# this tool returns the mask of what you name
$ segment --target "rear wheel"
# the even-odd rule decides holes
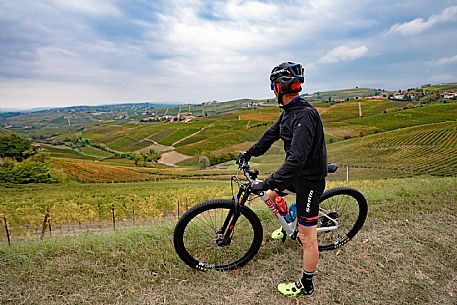
[[[338,248],[353,238],[362,227],[367,215],[368,209],[367,202],[362,193],[354,189],[345,187],[328,190],[324,192],[320,199],[319,216],[317,228],[318,234],[319,250],[332,250]]]
[[[232,215],[235,205],[232,200],[219,199],[206,201],[195,206],[188,210],[179,220],[175,228],[174,235],[174,243],[175,249],[180,258],[188,265],[199,270],[215,269],[220,271],[236,269],[244,265],[252,259],[258,251],[261,245],[263,237],[263,231],[261,223],[257,216],[252,210],[245,206],[240,208],[240,215],[237,221],[229,243],[225,245],[222,241],[224,236],[220,231],[228,215]]]

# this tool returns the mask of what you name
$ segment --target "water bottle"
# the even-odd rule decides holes
[[[286,215],[288,212],[287,204],[286,203],[282,196],[277,196],[275,200],[276,207],[277,207],[281,215]]]
[[[289,211],[288,214],[283,218],[287,221],[286,222],[290,223],[294,221],[296,217],[297,211],[296,207],[296,203],[295,202],[289,207]]]

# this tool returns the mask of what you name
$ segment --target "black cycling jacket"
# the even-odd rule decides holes
[[[299,177],[311,180],[319,180],[325,178],[327,174],[327,155],[322,121],[316,109],[310,105],[307,101],[300,97],[299,99],[282,107],[284,110],[278,119],[246,153],[252,156],[259,156],[265,153],[271,146],[276,141],[280,139],[284,140],[284,149],[286,153],[286,158],[282,166],[265,181],[270,189],[278,188],[282,189],[294,184],[295,179]]]

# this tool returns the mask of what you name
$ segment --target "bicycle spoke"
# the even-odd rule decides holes
[[[244,254],[248,250],[254,239],[254,234],[251,223],[241,213],[234,229],[229,245],[221,246],[217,244],[217,238],[224,238],[216,233],[222,226],[231,209],[213,209],[201,213],[192,219],[187,226],[184,236],[184,242],[189,254],[197,260],[208,264],[223,265],[224,262],[234,261]]]

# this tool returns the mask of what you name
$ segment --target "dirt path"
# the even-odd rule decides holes
[[[175,166],[175,164],[184,160],[191,158],[192,157],[175,151],[174,145],[201,132],[206,128],[210,127],[212,124],[209,125],[201,128],[201,129],[194,133],[177,141],[170,146],[163,145],[151,139],[152,135],[149,136],[139,141],[135,144],[146,141],[152,143],[152,144],[144,148],[135,151],[135,153],[148,153],[151,149],[158,152],[162,153],[158,163],[167,164],[165,165]]]
[[[151,138],[154,134],[151,135],[141,140],[134,144],[135,145],[142,142],[148,142],[152,143],[152,144],[146,147],[135,151],[135,153],[149,153],[149,152],[151,149],[155,151],[162,152],[174,150],[174,147],[170,146],[163,145],[151,139]]]
[[[172,146],[174,146],[179,143],[199,133],[200,133],[205,130],[205,129],[210,127],[214,125],[215,124],[210,124],[207,126],[203,127],[199,130],[173,143]]]
[[[135,153],[149,153],[149,152],[151,149],[155,151],[162,152],[174,150],[174,147],[170,146],[163,145],[153,141],[149,140],[147,140],[152,142],[154,143],[146,147],[135,151]]]
[[[173,151],[166,152],[162,154],[160,160],[159,158],[158,163],[160,163],[173,166],[177,163],[187,159],[191,158],[191,157],[178,152],[173,150]]]

